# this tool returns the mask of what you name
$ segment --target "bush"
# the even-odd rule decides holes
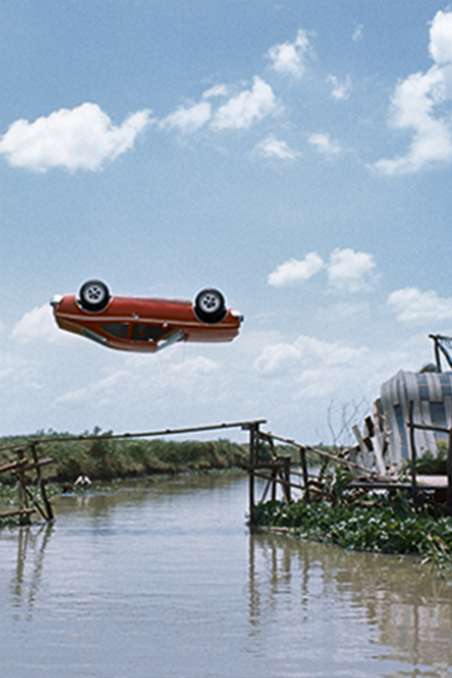
[[[270,526],[288,528],[302,538],[334,543],[348,549],[367,550],[389,553],[406,554],[410,553],[422,556],[424,560],[441,564],[452,563],[452,517],[444,516],[436,519],[427,513],[417,513],[403,495],[398,494],[392,498],[381,497],[370,506],[334,506],[325,502],[308,504],[301,500],[288,505],[279,501],[271,501],[255,507],[255,517],[257,526]]]

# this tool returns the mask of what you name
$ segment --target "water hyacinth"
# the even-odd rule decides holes
[[[436,517],[423,510],[417,512],[403,496],[400,495],[390,500],[380,496],[371,506],[358,506],[332,505],[326,502],[314,503],[309,504],[301,500],[288,505],[280,501],[270,501],[255,507],[255,517],[257,527],[283,528],[303,539],[308,539],[332,543],[348,549],[372,551],[397,554],[414,554],[420,556],[424,562],[431,562],[439,565],[452,564],[452,517],[448,516]]]

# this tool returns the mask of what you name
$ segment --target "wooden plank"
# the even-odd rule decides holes
[[[302,445],[291,439],[284,438],[271,433],[267,433],[264,435],[271,436],[276,440],[286,443],[298,449],[304,446],[306,450],[326,459],[328,459],[347,466],[352,469],[362,472],[370,476],[375,474],[367,468],[343,458],[308,445]],[[346,450],[343,452],[348,452],[351,450]]]
[[[35,462],[28,462],[26,466],[21,466],[17,470],[13,470],[12,473],[15,475],[29,471],[51,463],[53,463],[53,458],[47,457]]]
[[[262,473],[256,472],[255,471],[254,476],[266,480],[271,480],[282,485],[283,486],[289,486],[294,488],[298,490],[302,490],[303,488],[299,485],[286,480],[286,479],[280,477],[276,477],[274,478],[271,476],[266,475]]]
[[[24,509],[17,509],[9,511],[4,513],[0,513],[0,519],[13,516],[16,515],[26,515],[35,512],[35,508],[26,508]]]
[[[12,462],[0,467],[0,473],[12,470],[13,469],[17,469],[27,463],[27,461],[24,457],[24,459],[17,461]]]

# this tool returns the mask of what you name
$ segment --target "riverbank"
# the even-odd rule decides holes
[[[111,440],[109,433],[95,435],[75,440],[72,434],[52,433],[29,436],[19,436],[4,438],[0,441],[0,448],[25,445],[32,441],[36,442],[39,455],[53,458],[53,463],[43,468],[43,475],[46,481],[66,485],[74,483],[79,476],[86,476],[92,481],[108,481],[149,476],[159,474],[167,475],[179,473],[243,467],[247,453],[245,446],[227,440],[207,441],[169,441],[158,439],[141,439]],[[0,449],[0,466],[11,461],[12,457],[11,450]],[[1,482],[7,485],[14,484],[16,479],[10,472],[1,475]]]
[[[288,505],[279,501],[271,501],[255,506],[255,528],[260,529],[268,529],[291,534],[301,539],[334,544],[350,550],[361,550],[400,555],[413,554],[420,557],[422,563],[429,563],[442,567],[452,567],[452,517],[443,515],[434,515],[421,508],[415,509],[411,502],[403,494],[397,493],[392,497],[371,495],[362,498],[362,504],[367,501],[368,505],[332,505],[326,502],[316,503],[307,503],[301,500]]]

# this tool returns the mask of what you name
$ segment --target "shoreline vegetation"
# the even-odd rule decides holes
[[[299,500],[288,505],[281,501],[269,501],[255,507],[256,530],[273,531],[287,534],[303,540],[332,544],[348,550],[366,551],[385,554],[419,556],[422,565],[428,563],[441,569],[452,567],[452,517],[444,515],[433,515],[428,508],[416,508],[403,492],[396,491],[393,496],[369,494],[361,496],[361,504],[349,505],[342,504],[332,505],[326,502],[309,503]]]
[[[179,473],[194,472],[243,467],[247,453],[245,446],[223,439],[212,441],[170,441],[159,439],[133,439],[113,440],[109,438],[111,431],[103,434],[96,428],[93,434],[86,433],[87,439],[74,439],[73,434],[51,432],[25,436],[4,437],[0,441],[0,466],[9,462],[13,457],[10,450],[4,448],[29,444],[31,441],[36,442],[39,453],[52,458],[53,463],[43,469],[43,476],[46,481],[64,485],[73,484],[80,475],[89,476],[91,481],[109,481],[145,477],[160,474],[171,475]],[[0,482],[7,485],[15,482],[14,475],[5,473],[0,476]]]
[[[441,506],[428,502],[415,505],[407,493],[399,490],[387,494],[354,492],[347,489],[347,479],[340,470],[334,471],[334,465],[329,474],[332,492],[326,501],[324,496],[308,504],[302,499],[287,504],[283,501],[268,501],[256,505],[253,529],[270,530],[287,533],[302,539],[331,543],[350,550],[363,550],[392,554],[416,554],[422,562],[440,566],[452,566],[452,517],[445,515]],[[42,468],[42,474],[51,495],[73,490],[76,479],[80,476],[87,476],[93,484],[83,492],[119,485],[122,481],[137,479],[152,480],[181,474],[245,469],[249,458],[248,444],[241,444],[222,439],[212,441],[147,439],[131,439],[112,440],[109,432],[103,433],[97,428],[91,433],[77,439],[70,433],[42,432],[28,436],[13,436],[0,439],[0,467],[14,460],[13,446],[20,446],[35,442],[40,456],[52,457],[53,463]],[[4,507],[13,502],[17,480],[11,472],[0,474],[0,502]],[[260,448],[260,459],[271,458],[270,449],[264,443]],[[278,446],[277,453],[287,455],[294,452],[290,446]],[[0,528],[12,522],[0,519]],[[310,465],[317,461],[311,457]]]

